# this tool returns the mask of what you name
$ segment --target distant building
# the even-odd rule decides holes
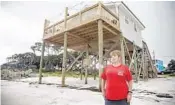
[[[165,68],[162,60],[155,59],[154,63],[155,61],[155,65],[158,71],[158,73],[160,73],[165,70]]]

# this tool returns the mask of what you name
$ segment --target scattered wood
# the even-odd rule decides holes
[[[172,98],[174,97],[169,94],[164,93],[160,93],[156,95],[157,97],[164,98]]]

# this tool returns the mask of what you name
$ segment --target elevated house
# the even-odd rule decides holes
[[[44,43],[42,49],[42,57],[44,52],[45,43],[56,44],[64,47],[63,61],[62,78],[62,85],[65,86],[65,72],[72,67],[66,67],[67,49],[71,49],[82,52],[74,61],[71,66],[77,61],[84,52],[87,56],[87,61],[89,58],[89,54],[98,56],[98,63],[101,65],[99,69],[99,76],[103,70],[104,63],[109,57],[109,52],[116,49],[121,50],[123,58],[123,63],[128,65],[134,76],[137,82],[140,78],[144,79],[148,79],[150,77],[156,77],[157,71],[153,64],[146,42],[143,41],[141,33],[145,28],[143,24],[134,14],[123,2],[119,2],[106,4],[100,2],[87,8],[86,8],[78,12],[73,15],[68,16],[68,9],[66,6],[65,13],[65,17],[61,20],[53,24],[49,24],[49,20],[45,20],[44,26],[43,37],[43,41]],[[42,75],[41,77],[42,69],[42,63],[43,61],[41,56],[41,65],[40,72],[39,83],[41,83]],[[85,83],[87,83],[87,68],[86,73]],[[101,82],[99,78],[99,87]]]

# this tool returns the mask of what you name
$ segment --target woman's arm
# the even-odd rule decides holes
[[[128,85],[128,89],[127,102],[129,103],[131,101],[132,95],[132,86],[133,84],[132,75],[128,67],[126,69],[126,78]]]
[[[132,74],[127,66],[126,67],[126,75],[125,75],[128,86],[129,91],[132,91],[132,87],[133,81]]]
[[[105,97],[105,86],[106,80],[102,79],[101,90],[104,97]]]
[[[103,73],[101,75],[101,91],[103,96],[105,97],[105,85],[107,77],[106,76],[106,71],[104,67]]]
[[[129,91],[133,92],[132,91],[132,89],[133,81],[131,80],[129,81],[128,82],[128,87]]]

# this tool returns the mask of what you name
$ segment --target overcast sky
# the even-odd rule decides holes
[[[65,6],[72,7],[71,12],[75,12],[77,9],[82,8],[89,2],[84,2],[76,1],[72,2],[64,1],[60,2],[1,2],[0,17],[0,64],[6,62],[6,57],[10,56],[16,53],[21,53],[31,51],[30,46],[36,42],[41,41],[42,37],[43,28],[44,20],[45,18],[53,20],[58,20],[60,16],[64,14],[64,10]],[[175,6],[175,2],[125,2],[128,6],[134,13],[144,24],[146,28],[142,33],[143,38],[145,39],[147,43],[151,53],[155,51],[156,58],[164,60],[165,63],[168,63],[170,59],[175,58]],[[77,4],[81,4],[82,5],[73,6]]]

